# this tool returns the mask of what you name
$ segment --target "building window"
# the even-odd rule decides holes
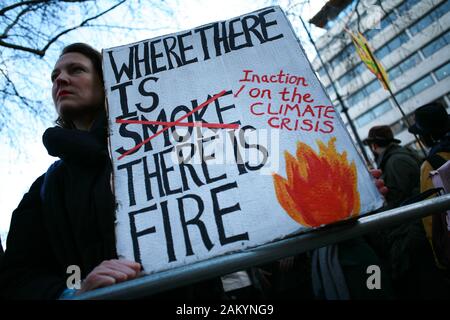
[[[347,100],[348,104],[349,109],[350,108],[357,104],[364,99],[374,92],[381,88],[380,82],[379,82],[377,78],[367,85],[359,90],[348,98]]]
[[[395,21],[396,17],[396,13],[392,10],[391,12],[381,19],[379,26],[381,28],[371,29],[367,30],[364,34],[367,40],[371,40],[373,38],[385,28],[390,25]]]
[[[411,85],[411,88],[414,94],[416,95],[423,91],[434,84],[434,80],[432,79],[431,75],[429,75],[423,78]]]
[[[335,100],[336,98],[337,97],[335,92],[332,86],[333,85],[330,85],[326,87],[326,91],[328,95],[329,96],[331,101]]]
[[[411,68],[419,64],[422,60],[419,54],[416,51],[416,53],[412,55],[402,62],[388,71],[389,79],[392,81]]]
[[[392,105],[388,98],[387,99],[373,108],[372,111],[375,117],[378,117],[390,110],[392,109]]]
[[[365,38],[369,41],[372,40],[373,37],[381,31],[381,29],[377,28],[372,28],[374,29],[370,29],[364,32],[364,34]]]
[[[327,23],[325,24],[325,28],[328,30],[333,27],[336,22],[339,21],[340,21],[350,13],[354,8],[356,4],[356,1],[351,1],[336,17],[332,19],[328,19]]]
[[[388,98],[387,99],[376,106],[369,111],[367,112],[355,119],[355,122],[358,127],[362,127],[369,123],[373,120],[390,110],[392,109],[392,105]]]
[[[405,88],[407,89],[404,89],[395,95],[395,96],[397,100],[400,104],[407,100],[413,96],[413,93],[411,89],[409,88]]]
[[[436,78],[440,81],[449,76],[450,72],[450,62],[447,62],[446,64],[436,70],[435,71]]]
[[[375,119],[375,117],[373,113],[371,112],[367,112],[357,118],[356,118],[355,122],[356,126],[360,127],[360,128],[371,122],[371,121]]]
[[[324,67],[320,67],[318,71],[319,77],[324,78],[326,77],[326,73],[324,69]]]
[[[381,87],[380,83],[378,79],[375,79],[369,84],[365,87],[365,92],[367,95],[367,96],[371,94],[381,88]]]
[[[329,63],[332,67],[336,67],[342,62],[345,60],[347,60],[355,51],[355,49],[353,43],[351,43],[347,45],[342,51],[329,61]]]
[[[338,84],[340,88],[342,88],[353,79],[355,78],[356,74],[355,69],[352,69],[350,70],[338,79]]]
[[[364,35],[369,41],[373,38],[385,28],[392,24],[397,18],[402,16],[414,6],[422,0],[405,0],[403,3],[396,8],[396,12],[393,10],[382,19],[381,18],[380,24],[380,28],[374,29],[370,29],[365,32]]]
[[[377,50],[375,52],[377,58],[381,60],[382,59],[387,55],[398,48],[403,44],[407,42],[409,39],[408,35],[404,32],[402,32],[393,39]]]
[[[431,24],[436,21],[450,10],[450,1],[446,0],[441,5],[437,7],[428,14],[415,23],[411,26],[410,25],[409,29],[412,35],[415,35],[423,30]]]
[[[360,31],[359,30],[361,28],[361,21],[364,19],[368,12],[366,11],[364,11],[361,15],[360,13],[358,18],[358,12],[360,11],[356,11],[359,9],[356,9],[355,12],[356,19],[353,20],[349,25],[349,29],[356,31]],[[360,23],[359,26],[360,27],[359,29],[358,26],[358,22]]]
[[[397,7],[397,11],[399,16],[402,16],[414,6],[422,0],[405,0],[402,4]]]
[[[355,74],[357,75],[361,74],[365,71],[367,67],[364,63],[360,63],[354,70]]]
[[[429,57],[430,56],[445,46],[450,43],[450,31],[449,31],[443,35],[440,36],[436,39],[423,48],[422,51],[425,57]]]
[[[413,96],[418,94],[427,88],[434,84],[434,80],[432,79],[431,75],[428,75],[420,79],[406,88],[397,93],[395,96],[399,103],[402,103],[409,99]]]
[[[353,107],[357,104],[364,99],[365,96],[363,91],[365,90],[361,89],[352,95],[347,99],[347,102],[348,108],[352,108]]]
[[[356,67],[351,69],[346,73],[339,78],[338,83],[341,88],[342,88],[348,83],[353,80],[360,75],[365,71],[366,67],[364,63],[360,62]]]

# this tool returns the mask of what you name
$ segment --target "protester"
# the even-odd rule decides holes
[[[363,141],[364,144],[369,146],[374,155],[377,167],[383,171],[382,178],[390,192],[386,195],[387,207],[389,209],[397,207],[406,199],[419,193],[419,186],[420,176],[419,161],[411,151],[399,145],[401,141],[394,138],[393,134],[389,126],[375,126],[369,130],[368,138]]]
[[[434,274],[435,269],[432,262],[431,248],[426,240],[424,228],[420,220],[416,220],[374,232],[366,237],[379,257],[388,268],[394,289],[397,298],[426,298],[433,297],[435,292],[434,285],[439,281]],[[375,126],[369,130],[368,138],[362,142],[369,146],[373,153],[378,167],[383,173],[382,177],[389,191],[386,196],[386,210],[398,207],[406,200],[419,194],[420,174],[420,160],[409,150],[399,145],[401,141],[395,138],[389,126]]]
[[[415,123],[408,129],[411,133],[419,135],[421,140],[430,150],[427,158],[421,166],[420,188],[421,192],[434,188],[430,173],[432,171],[450,159],[450,117],[444,107],[440,103],[434,102],[420,107],[414,111],[415,119]],[[440,244],[432,241],[445,241],[444,246],[442,248],[434,248],[437,264],[440,268],[448,270],[449,250],[450,239],[448,233],[448,226],[445,217],[445,213],[438,213],[434,215],[425,217],[423,221],[429,242],[436,247]],[[436,252],[436,250],[446,250],[446,252]],[[438,232],[443,232],[443,235],[437,235]],[[444,226],[440,225],[443,222]]]
[[[75,44],[65,48],[59,58],[51,75],[53,100],[59,117],[57,121],[61,126],[47,129],[43,136],[43,141],[50,155],[60,157],[60,161],[54,163],[45,174],[39,177],[24,196],[12,217],[5,254],[0,263],[0,295],[10,298],[58,298],[66,288],[67,266],[78,265],[84,280],[81,292],[137,277],[141,265],[130,261],[117,260],[115,253],[114,224],[113,212],[114,208],[114,198],[109,187],[111,167],[106,146],[106,122],[104,108],[104,92],[100,53],[86,45]]]
[[[7,241],[7,248],[0,262],[0,297],[11,298],[21,298],[54,299],[76,293],[66,288],[67,266],[75,265],[80,267],[82,281],[80,293],[138,277],[141,267],[137,262],[117,259],[115,245],[114,218],[115,200],[110,186],[111,164],[107,147],[107,122],[105,112],[101,54],[90,46],[78,43],[70,45],[63,49],[51,75],[53,100],[59,117],[57,122],[60,126],[47,129],[43,136],[43,142],[50,155],[61,158],[48,169],[48,171],[37,179],[26,194],[13,214]],[[210,288],[206,291],[196,290],[213,298],[215,291]],[[184,297],[188,296],[193,290],[176,291]],[[176,297],[172,292],[169,296]]]

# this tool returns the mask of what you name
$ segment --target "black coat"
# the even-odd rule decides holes
[[[71,265],[80,266],[82,279],[102,261],[117,258],[115,243],[114,217],[115,201],[110,186],[111,164],[107,149],[107,141],[106,118],[104,114],[98,118],[89,132],[76,130],[70,130],[57,127],[47,129],[43,136],[43,142],[50,155],[61,158],[48,171],[34,182],[13,213],[7,241],[7,248],[0,260],[0,298],[19,299],[57,299],[66,288],[67,268]],[[185,287],[164,292],[153,297],[159,299],[220,299],[224,297],[219,277]]]
[[[392,281],[395,293],[397,298],[412,298],[417,299],[440,297],[439,279],[436,275],[438,271],[434,266],[434,261],[431,248],[426,238],[424,228],[420,218],[382,229],[366,236],[370,243],[386,267]],[[403,201],[419,193],[420,175],[419,161],[412,152],[403,147],[393,144],[387,148],[378,167],[383,170],[383,178],[389,191],[386,197],[387,203],[386,210],[401,206]]]
[[[387,209],[392,209],[400,206],[402,202],[411,197],[419,194],[420,184],[420,162],[411,151],[396,144],[391,144],[384,153],[379,164],[379,168],[384,172],[382,177],[389,190],[388,194],[386,195],[387,205]]]
[[[43,141],[50,155],[58,157],[62,160],[54,168],[38,178],[24,196],[18,207],[13,213],[7,241],[7,248],[0,262],[0,296],[7,298],[29,298],[48,299],[57,298],[66,287],[67,267],[71,265],[79,265],[83,278],[96,266],[104,260],[116,258],[114,232],[114,198],[109,185],[111,167],[106,145],[106,119],[102,115],[94,124],[90,132],[64,129],[57,127],[47,129],[43,136]]]

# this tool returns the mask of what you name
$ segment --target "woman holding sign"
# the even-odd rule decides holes
[[[60,158],[41,176],[32,185],[13,214],[7,242],[8,247],[0,262],[0,296],[7,298],[27,298],[48,299],[61,298],[136,278],[140,274],[141,266],[136,262],[117,259],[115,245],[114,218],[115,200],[110,186],[111,166],[107,145],[107,124],[105,112],[101,54],[90,46],[78,43],[67,46],[62,52],[51,74],[53,100],[58,114],[57,127],[47,129],[43,136],[43,142],[50,155]]]
[[[57,298],[72,292],[69,288],[77,287],[77,280],[85,279],[81,285],[80,293],[86,291],[120,282],[137,277],[140,271],[140,264],[130,261],[116,259],[114,232],[114,199],[110,186],[111,167],[107,147],[107,138],[101,54],[86,44],[74,44],[65,48],[58,60],[51,75],[53,100],[59,117],[57,121],[59,126],[47,129],[43,136],[43,141],[50,155],[61,158],[34,182],[13,214],[7,243],[8,247],[0,263],[0,295],[10,298]]]
[[[51,74],[53,100],[58,114],[57,127],[47,129],[42,137],[49,154],[59,158],[47,171],[34,182],[13,214],[5,252],[0,261],[0,297],[18,299],[57,299],[137,278],[142,267],[136,262],[117,259],[114,224],[115,200],[111,188],[111,165],[107,145],[107,124],[105,112],[101,53],[85,44],[76,43],[65,47]],[[190,298],[198,297],[198,292],[210,298],[221,298],[221,286],[213,281],[177,290],[177,294]],[[172,290],[170,297],[176,297]]]

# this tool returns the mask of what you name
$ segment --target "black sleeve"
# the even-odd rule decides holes
[[[392,157],[390,166],[386,166],[385,175],[386,186],[390,190],[386,196],[387,204],[386,210],[387,210],[399,207],[401,203],[410,197],[419,194],[420,184],[420,167],[413,159],[402,157]]]
[[[50,247],[47,233],[43,222],[42,205],[40,195],[40,191],[44,176],[43,174],[32,185],[29,191],[24,196],[16,210],[13,212],[4,255],[0,258],[0,297],[8,299],[57,299],[65,287],[65,276],[57,269],[57,263]]]

